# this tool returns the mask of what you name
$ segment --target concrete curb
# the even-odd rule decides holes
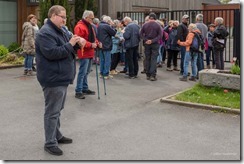
[[[220,112],[224,112],[236,114],[240,114],[240,109],[236,109],[225,107],[216,106],[212,105],[200,104],[198,103],[186,102],[172,99],[172,97],[173,97],[181,93],[191,89],[190,87],[189,89],[187,89],[183,91],[178,92],[174,94],[160,98],[160,102],[163,103],[163,102],[173,104],[181,105],[194,108],[197,108],[209,110],[216,110]]]
[[[16,68],[20,67],[24,67],[24,65],[11,65],[7,66],[0,66],[0,70],[3,69]]]

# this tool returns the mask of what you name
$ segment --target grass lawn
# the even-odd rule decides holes
[[[218,87],[209,87],[203,86],[199,84],[196,84],[194,87],[178,95],[176,95],[175,99],[180,101],[184,101],[196,103],[206,104],[210,105],[214,105],[218,106],[225,107],[240,109],[240,91],[225,89]]]

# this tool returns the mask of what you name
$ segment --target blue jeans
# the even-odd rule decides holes
[[[189,51],[186,51],[185,55],[184,64],[184,71],[183,76],[186,77],[188,76],[188,70],[189,62],[191,62],[192,72],[192,76],[195,77],[196,77],[197,73],[197,67],[196,65],[198,56],[197,53],[194,52],[192,55]]]
[[[34,56],[32,55],[27,54],[25,55],[24,66],[25,70],[32,70]]]
[[[197,64],[197,66],[198,72],[204,69],[204,64],[203,57],[203,53],[198,53]]]
[[[159,47],[159,54],[157,58],[157,63],[161,63],[163,59],[164,51],[164,47],[165,46],[161,45]]]
[[[101,50],[99,56],[100,54],[100,74],[104,76],[108,76],[109,74],[111,63],[111,51],[109,51]]]
[[[183,74],[184,70],[184,62],[186,50],[186,47],[182,46],[180,47],[181,61],[180,66],[181,68],[180,73]]]
[[[77,79],[77,83],[75,91],[77,93],[82,93],[82,91],[87,90],[88,90],[88,82],[87,77],[88,79],[88,75],[90,72],[92,63],[92,59],[79,59],[79,63],[80,65],[78,74]]]
[[[45,107],[44,120],[45,140],[45,146],[47,147],[58,146],[58,144],[57,140],[61,139],[63,136],[61,132],[60,131],[60,119],[61,111],[64,107],[67,91],[67,87],[69,86],[60,86],[56,87],[43,87],[44,96],[45,100]]]

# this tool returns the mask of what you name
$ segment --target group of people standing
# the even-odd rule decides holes
[[[202,34],[208,43],[208,47],[212,47],[212,49],[207,49],[208,54],[214,50],[216,69],[223,69],[223,53],[225,41],[228,33],[223,25],[223,18],[215,18],[215,24],[209,27],[214,28],[207,32],[207,27],[202,22],[202,15],[197,15],[197,19],[198,23],[188,25],[189,19],[188,15],[182,16],[182,23],[175,21],[171,21],[167,24],[160,23],[157,19],[155,13],[150,13],[145,19],[145,23],[140,27],[137,22],[126,16],[122,21],[116,20],[113,21],[109,16],[103,15],[100,21],[94,17],[93,11],[85,10],[83,14],[82,19],[77,22],[74,29],[74,34],[70,33],[65,26],[67,17],[65,8],[59,5],[53,5],[48,12],[48,18],[45,23],[37,33],[34,32],[34,23],[28,23],[29,31],[27,34],[34,37],[30,39],[22,39],[30,42],[31,51],[30,52],[25,48],[25,42],[21,45],[26,53],[26,59],[25,72],[32,72],[30,61],[33,59],[34,54],[36,55],[37,77],[43,91],[45,102],[44,127],[45,131],[45,141],[44,150],[54,155],[62,155],[63,151],[58,146],[58,144],[68,144],[73,142],[72,138],[64,137],[60,130],[60,117],[61,111],[64,107],[68,85],[73,84],[76,74],[76,59],[78,56],[79,67],[75,91],[75,97],[79,99],[84,99],[86,95],[95,95],[95,91],[90,90],[88,83],[88,78],[94,58],[96,63],[99,56],[100,70],[100,76],[106,79],[112,78],[113,75],[118,73],[116,69],[122,54],[125,53],[125,69],[121,72],[125,73],[128,72],[128,78],[132,79],[137,78],[139,69],[138,62],[139,55],[138,52],[139,43],[142,40],[145,51],[143,65],[147,80],[153,81],[157,81],[157,69],[158,63],[162,61],[162,57],[163,51],[168,51],[167,71],[179,71],[177,67],[177,58],[178,52],[181,52],[181,67],[180,72],[183,76],[179,79],[185,81],[188,74],[188,69],[189,61],[192,61],[192,75],[190,80],[194,80],[197,76],[197,70],[203,69],[203,53],[193,54],[189,51],[195,32]],[[209,40],[212,35],[213,38],[211,44]],[[171,63],[173,59],[173,69],[171,69]],[[31,22],[35,16],[28,19]],[[221,43],[217,49],[217,43]],[[198,64],[197,59],[200,59]],[[208,58],[207,62],[209,66]]]

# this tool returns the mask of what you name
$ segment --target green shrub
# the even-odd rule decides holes
[[[19,49],[20,48],[20,45],[17,43],[16,42],[11,43],[8,47],[9,52],[12,52],[12,51],[19,52],[21,50]],[[18,50],[17,50],[18,49]],[[17,51],[16,50],[17,50]]]
[[[9,51],[8,50],[4,45],[0,45],[0,59],[5,56],[6,56]]]
[[[240,75],[240,69],[239,65],[235,64],[233,65],[232,65],[231,69],[231,73],[234,74]]]

